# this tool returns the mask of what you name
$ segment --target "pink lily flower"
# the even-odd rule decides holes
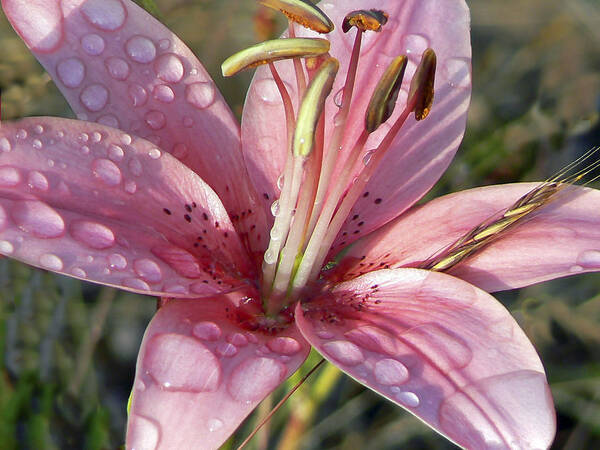
[[[312,347],[353,378],[401,406],[462,447],[473,449],[548,449],[555,434],[554,407],[542,364],[529,340],[506,309],[488,293],[600,268],[600,194],[592,189],[569,187],[568,195],[556,196],[559,184],[519,184],[481,188],[449,195],[413,208],[449,165],[463,135],[471,89],[469,13],[463,0],[330,0],[319,6],[338,28],[326,36],[340,71],[329,58],[332,96],[325,91],[323,120],[312,129],[315,149],[294,156],[289,150],[294,130],[290,118],[299,112],[305,87],[290,60],[258,68],[248,93],[241,128],[199,61],[173,33],[129,0],[1,0],[11,24],[54,79],[80,120],[29,117],[0,127],[0,253],[57,273],[162,298],[162,305],[147,329],[139,355],[127,431],[127,449],[218,448],[260,401],[302,365]],[[392,116],[375,131],[364,134],[365,116],[372,92],[394,56],[407,55],[406,71]],[[436,51],[435,97],[428,117],[417,122],[410,85],[428,47]],[[341,31],[347,13],[372,8],[388,14],[382,31]],[[321,268],[352,243],[330,271]],[[521,214],[528,217],[509,230],[501,227]],[[302,73],[314,82],[316,69],[300,65]],[[290,28],[298,36],[316,36],[296,25]],[[310,213],[331,204],[330,215]],[[318,183],[325,179],[325,195],[320,197]],[[489,245],[477,246],[489,236],[496,237]]]

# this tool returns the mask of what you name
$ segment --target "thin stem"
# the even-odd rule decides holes
[[[297,89],[298,96],[297,94],[298,99],[302,98],[306,89],[307,84],[302,65],[301,60],[297,58],[294,58],[293,61],[296,77]],[[293,22],[290,19],[289,24],[289,32],[288,34],[290,38],[294,38],[295,34]]]

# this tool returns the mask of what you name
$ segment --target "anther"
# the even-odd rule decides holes
[[[330,46],[329,41],[325,39],[311,38],[291,38],[287,39],[276,39],[263,42],[243,50],[231,56],[224,61],[221,65],[223,76],[228,77],[236,74],[240,71],[278,60],[301,57],[313,57],[328,53]]]
[[[368,133],[373,132],[392,115],[401,85],[407,64],[407,58],[405,55],[394,58],[379,81],[374,91],[367,109],[365,117],[365,127]]]
[[[416,120],[420,121],[426,118],[430,112],[433,101],[436,64],[436,54],[430,47],[424,51],[419,65],[412,79],[408,96],[408,104],[415,100],[415,105],[414,110]]]
[[[328,33],[334,30],[334,25],[323,11],[308,1],[304,0],[259,0],[259,3],[265,6],[279,11],[288,17],[289,20],[297,23],[303,26],[319,33]]]
[[[315,134],[316,125],[324,107],[326,98],[331,92],[336,75],[339,68],[339,62],[334,58],[330,58],[323,63],[311,82],[308,87],[303,99],[298,113],[296,130],[294,134],[293,147],[294,155],[305,157],[311,153],[314,146]]]
[[[389,17],[387,13],[379,10],[372,9],[370,10],[360,10],[354,11],[346,15],[342,24],[342,29],[345,34],[354,26],[363,31],[373,31],[380,32],[382,28],[387,22]]]

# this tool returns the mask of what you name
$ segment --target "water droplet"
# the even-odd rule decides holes
[[[248,341],[247,337],[243,334],[239,333],[233,333],[227,337],[227,341],[232,344],[238,347],[243,347],[247,345]]]
[[[145,121],[148,126],[153,129],[156,130],[160,129],[164,127],[166,123],[166,117],[162,112],[154,110],[150,110],[152,111],[147,112],[145,116]]]
[[[269,393],[282,382],[285,377],[287,371],[285,365],[278,361],[264,357],[258,357],[250,359],[245,359],[232,371],[228,385],[228,391],[235,400],[242,401],[248,403],[260,400]]]
[[[374,326],[361,326],[363,327],[353,329],[345,333],[344,337],[355,344],[367,350],[381,354],[394,355],[397,353],[397,347],[395,338],[390,334]]]
[[[450,58],[445,62],[443,72],[442,70],[443,75],[452,87],[467,88],[471,85],[471,73],[470,62],[468,59],[458,58]]]
[[[224,424],[221,420],[214,418],[216,419],[210,419],[207,423],[207,425],[209,432],[213,432],[218,430],[222,428]]]
[[[230,343],[224,342],[222,342],[217,345],[216,350],[217,354],[224,357],[230,357],[235,356],[238,352],[238,350],[236,346]]]
[[[295,354],[299,352],[301,348],[300,343],[296,339],[289,337],[275,337],[268,342],[267,345],[270,350],[278,354],[290,356]]]
[[[82,5],[81,10],[84,16],[89,22],[91,24],[100,29],[107,31],[113,31],[118,29],[124,24],[126,16],[126,11],[120,0],[88,0]]]
[[[161,39],[158,43],[159,48],[162,50],[166,50],[170,47],[171,43],[172,42],[168,39]]]
[[[133,264],[133,268],[136,274],[146,281],[153,283],[159,283],[162,279],[162,274],[161,270],[159,266],[155,261],[145,258],[135,260]]]
[[[585,269],[596,269],[600,268],[600,251],[596,250],[588,250],[583,252],[578,256],[577,260],[577,264]]]
[[[127,79],[130,74],[130,68],[128,63],[124,59],[116,57],[110,57],[105,60],[105,65],[108,72],[111,77],[117,80],[123,80]]]
[[[125,134],[121,136],[121,142],[125,145],[129,145],[132,143],[132,139],[130,135],[126,134]]]
[[[271,212],[274,217],[276,217],[279,215],[280,211],[280,205],[279,200],[275,200],[271,205]]]
[[[95,112],[99,111],[104,108],[108,100],[109,94],[108,90],[104,85],[100,84],[91,84],[82,90],[80,96],[80,100],[83,105],[89,110]]]
[[[41,266],[49,270],[59,271],[63,269],[63,263],[61,259],[57,256],[53,254],[43,254],[40,258],[39,262]]]
[[[82,142],[88,142],[89,139],[89,135],[86,133],[82,133],[78,136],[78,140]]]
[[[130,180],[124,184],[124,191],[130,194],[134,194],[137,190],[137,185],[134,181]]]
[[[161,151],[157,148],[153,148],[149,150],[148,155],[151,159],[159,159],[161,156]]]
[[[110,186],[116,186],[120,184],[122,179],[121,171],[117,165],[113,162],[108,159],[96,159],[92,164],[92,170],[93,174],[107,185]]]
[[[155,99],[159,101],[165,103],[169,103],[175,100],[175,94],[173,90],[169,86],[165,85],[157,85],[153,91],[153,95]]]
[[[191,117],[187,116],[183,118],[183,124],[186,128],[190,128],[194,125],[194,121]]]
[[[139,415],[132,415],[127,435],[127,448],[134,450],[156,450],[160,437],[160,430],[157,423]]]
[[[76,267],[71,270],[71,274],[77,277],[82,278],[87,278],[87,273],[82,269],[78,267]]]
[[[366,167],[370,162],[372,157],[375,152],[374,150],[370,150],[366,152],[363,158],[363,163]]]
[[[118,120],[114,115],[110,114],[105,114],[97,119],[96,122],[107,126],[115,128],[119,128],[120,124]]]
[[[270,249],[267,249],[264,254],[264,262],[267,264],[274,264],[277,260],[276,255],[274,251]]]
[[[132,157],[129,161],[128,165],[129,169],[133,175],[138,176],[142,175],[142,165],[138,158]]]
[[[84,154],[86,155],[90,153],[90,148],[86,145],[84,145],[80,147],[80,151]]]
[[[40,124],[36,124],[33,129],[34,133],[39,135],[43,134],[44,130],[44,127]]]
[[[61,236],[64,232],[65,226],[63,219],[55,210],[43,202],[37,201],[19,201],[14,204],[11,211],[12,218],[17,226],[22,230],[41,238],[53,238]]]
[[[18,169],[14,167],[10,166],[0,166],[0,187],[13,187],[21,183],[21,175]]]
[[[374,373],[377,382],[384,385],[399,385],[406,382],[409,378],[408,368],[398,361],[393,359],[386,358],[380,360],[375,364]]]
[[[60,61],[56,68],[58,79],[66,86],[70,88],[75,88],[80,86],[85,76],[85,66],[79,58],[73,57]]]
[[[272,241],[278,241],[282,239],[283,235],[282,231],[282,227],[278,225],[272,227],[269,234]],[[277,212],[278,214],[278,209]]]
[[[350,342],[341,340],[337,340],[324,343],[322,347],[326,354],[338,362],[347,366],[354,366],[364,362],[365,359],[363,354],[359,347]]]
[[[32,142],[32,147],[38,150],[42,149],[43,145],[41,141],[38,139],[34,139]]]
[[[581,266],[577,265],[574,265],[570,267],[569,270],[571,273],[578,273],[583,271],[585,269]]]
[[[176,144],[175,144],[172,150],[172,153],[176,158],[181,159],[187,156],[189,150],[185,143],[178,143]]]
[[[265,103],[271,105],[279,105],[282,101],[280,93],[276,84],[274,80],[270,78],[266,78],[255,82],[253,86],[254,93]],[[288,84],[284,82],[289,93],[291,91]]]
[[[26,139],[28,136],[28,134],[26,130],[24,129],[19,129],[16,133],[15,137],[18,139]]]
[[[401,404],[405,406],[415,408],[419,406],[420,402],[419,398],[415,393],[411,392],[399,392],[394,394],[394,398]]]
[[[280,191],[283,189],[285,179],[283,174],[281,174],[277,179],[277,183],[276,181],[277,186]]]
[[[49,159],[48,158],[47,163],[49,167],[54,167],[55,163],[55,161],[51,159]]]
[[[0,240],[0,253],[2,253],[6,255],[10,255],[14,252],[14,248],[13,244],[8,241],[4,240]]]
[[[81,40],[81,44],[83,49],[88,55],[95,56],[100,55],[104,51],[105,47],[105,42],[103,38],[97,34],[93,33],[84,35]]]
[[[213,104],[215,100],[216,92],[214,84],[211,82],[196,82],[187,86],[185,92],[185,98],[191,105],[198,109],[203,109],[207,108]]]
[[[86,245],[91,248],[98,249],[106,249],[112,247],[115,243],[115,236],[111,229],[104,225],[99,223],[85,220],[77,220],[72,223],[69,229],[74,239]]]
[[[93,143],[97,143],[101,142],[102,138],[102,134],[100,132],[96,131],[93,131],[91,135],[91,140]]]
[[[148,284],[144,281],[138,278],[127,278],[122,281],[123,286],[129,287],[133,289],[144,291],[146,291],[150,290],[150,288]]]
[[[178,83],[183,77],[184,73],[184,69],[182,61],[176,54],[171,53],[167,53],[158,57],[154,64],[154,68],[158,77],[162,80],[171,83]]]
[[[108,258],[109,265],[111,269],[116,270],[124,270],[127,266],[127,259],[122,255],[118,253],[112,253]]]
[[[127,55],[134,61],[145,64],[145,63],[149,63],[155,59],[156,55],[156,48],[153,42],[149,39],[140,35],[136,35],[129,39],[126,44],[125,47]]]
[[[213,353],[197,339],[177,334],[159,334],[151,338],[147,345],[143,362],[144,368],[151,377],[165,389],[177,391],[196,392],[213,392],[219,387],[221,380],[221,368],[219,362]]]
[[[429,40],[426,36],[419,34],[408,34],[402,39],[402,44],[405,49],[405,53],[410,57],[419,59],[423,53],[429,46]]]
[[[336,93],[334,96],[333,100],[335,105],[339,108],[341,108],[343,99],[344,89],[342,88],[340,88]]]
[[[203,321],[195,324],[192,330],[192,334],[196,337],[200,339],[210,341],[214,341],[218,340],[221,336],[221,329],[216,323],[208,321]]]
[[[321,339],[326,339],[324,340],[332,339],[335,335],[331,332],[324,330],[320,330],[322,331],[317,331],[315,334]]]
[[[115,144],[111,144],[109,147],[108,152],[108,157],[112,160],[117,162],[122,160],[124,156],[124,153],[123,148]]]
[[[1,137],[0,140],[0,151],[5,152],[9,152],[12,150],[12,146],[9,140],[5,137]]]

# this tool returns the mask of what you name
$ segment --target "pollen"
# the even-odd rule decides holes
[[[280,11],[291,21],[299,24],[304,27],[320,33],[328,33],[334,30],[334,25],[332,22],[322,10],[308,1],[304,0],[260,0],[259,3],[266,7]]]
[[[386,12],[372,9],[373,10],[359,10],[349,13],[344,19],[342,26],[343,33],[347,33],[352,27],[356,27],[362,31],[371,31],[380,32],[383,26],[387,23],[389,16]]]

